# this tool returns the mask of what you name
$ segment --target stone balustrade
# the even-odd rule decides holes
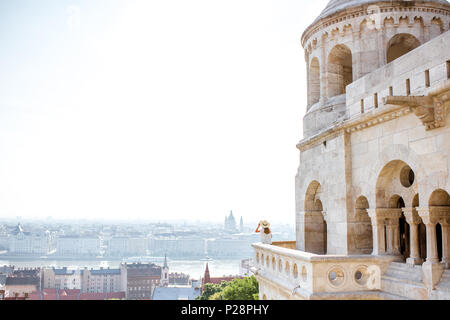
[[[325,294],[368,291],[376,291],[380,289],[382,275],[395,258],[391,256],[383,256],[361,255],[354,256],[334,255],[319,255],[292,249],[296,242],[276,242],[272,245],[257,243],[253,245],[255,251],[254,266],[254,271],[261,285],[267,287],[260,291],[271,292],[270,286],[284,289],[285,294],[275,297],[268,297],[276,299],[288,297],[298,299],[310,299],[314,296]]]

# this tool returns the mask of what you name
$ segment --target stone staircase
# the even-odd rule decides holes
[[[405,263],[393,262],[391,264],[385,273],[381,278],[381,291],[384,293],[386,297],[401,297],[405,299],[424,300],[428,300],[428,293],[426,288],[423,283],[422,276],[422,266],[412,266]]]

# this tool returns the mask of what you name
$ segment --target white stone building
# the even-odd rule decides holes
[[[296,180],[296,241],[278,242],[271,245],[255,244],[255,270],[260,286],[260,299],[450,299],[450,275],[450,195],[449,163],[450,143],[450,56],[450,5],[446,0],[410,1],[332,0],[316,20],[304,31],[301,41],[304,48],[308,74],[308,100],[303,124],[305,137],[296,145],[300,152],[300,163]]]
[[[24,230],[19,223],[17,226],[6,239],[8,240],[8,253],[15,255],[46,255],[53,251],[55,247],[55,238],[53,234],[48,231],[42,232],[29,232]]]
[[[85,236],[69,235],[67,236],[61,236],[57,238],[56,255],[61,256],[69,256],[73,257],[86,256],[94,257],[100,254],[101,239],[97,236]]]
[[[117,236],[112,238],[107,242],[109,243],[107,249],[107,255],[117,257],[143,256],[147,255],[148,251],[148,238],[144,237],[135,237],[121,236]]]

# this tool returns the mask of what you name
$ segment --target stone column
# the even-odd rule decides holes
[[[360,78],[362,74],[361,69],[361,42],[359,26],[355,26],[354,25],[355,29],[352,34],[352,38],[354,47],[352,52],[353,58],[352,69],[353,67],[353,81],[354,81]]]
[[[373,246],[373,250],[372,255],[381,255],[386,254],[385,232],[384,223],[385,218],[380,209],[367,209],[368,214],[371,219],[372,224]]]
[[[394,255],[400,255],[400,247],[399,224],[399,220],[401,213],[401,209],[393,208],[384,209],[386,218],[388,219],[387,228],[387,253]]]
[[[387,220],[385,224],[386,226],[386,253],[391,254],[393,254],[393,227],[391,223],[391,219]]]
[[[326,37],[322,35],[320,42],[321,55],[320,60],[320,102],[323,103],[327,100],[328,94],[328,68],[326,52]]]
[[[392,252],[394,255],[398,255],[401,253],[400,250],[400,235],[399,218],[393,218],[395,219],[391,219],[392,230],[393,234],[392,245]]]
[[[409,225],[410,229],[410,257],[406,259],[408,264],[415,265],[421,264],[424,261],[420,257],[419,246],[418,227],[421,221],[421,220],[415,208],[403,208],[403,212],[405,216],[406,220]]]
[[[436,232],[436,225],[438,221],[438,218],[436,210],[433,210],[433,206],[429,208],[417,208],[418,213],[424,223],[426,227],[427,256],[426,262],[424,262],[422,267],[423,279],[424,283],[428,289],[433,290],[439,282],[443,272],[444,271],[443,264],[440,263],[438,257],[437,245]]]

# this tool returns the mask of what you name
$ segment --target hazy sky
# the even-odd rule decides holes
[[[301,34],[327,4],[327,0],[124,0],[0,0],[0,216],[79,218],[142,218],[155,219],[186,218],[222,221],[230,210],[247,220],[264,219],[295,223],[295,198],[294,181],[300,155],[295,146],[302,136],[302,119],[306,109],[306,77],[304,53],[300,43]]]

